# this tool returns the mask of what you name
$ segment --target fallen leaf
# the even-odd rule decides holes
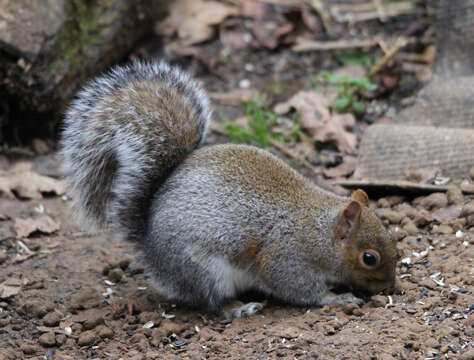
[[[346,156],[344,159],[343,163],[335,167],[323,169],[323,172],[326,177],[331,178],[336,178],[350,175],[354,172],[356,165],[356,158],[352,156]]]
[[[255,18],[253,19],[258,20],[262,19],[265,14],[265,9],[264,5],[261,1],[257,0],[241,0],[241,15],[246,17]]]
[[[50,234],[60,229],[59,224],[54,221],[51,217],[46,215],[36,218],[29,218],[27,219],[15,218],[13,227],[16,233],[19,238],[23,237],[27,237],[33,233],[37,231],[47,234]]]
[[[15,165],[6,172],[0,173],[0,196],[12,199],[15,199],[15,194],[19,197],[25,199],[42,199],[42,193],[53,193],[57,195],[63,195],[65,190],[63,181],[44,176],[38,174],[32,170],[32,164],[28,162],[23,162]]]
[[[330,109],[330,104],[327,98],[315,91],[300,91],[287,101],[276,105],[274,109],[277,114],[284,114],[288,112],[293,108],[297,110],[301,116],[301,126],[316,140],[325,143],[327,142],[334,143],[340,151],[348,153],[353,153],[356,146],[356,136],[345,129],[355,125],[355,118],[350,114],[331,114]]]
[[[21,292],[23,282],[19,279],[15,278],[9,278],[1,284],[0,285],[0,298],[2,299],[6,299],[16,295]]]
[[[0,220],[7,220],[22,216],[31,214],[31,204],[24,202],[19,202],[18,200],[14,200],[2,199],[0,203]]]
[[[287,23],[280,25],[274,21],[266,21],[264,22],[255,22],[254,27],[254,32],[258,42],[264,46],[269,49],[275,49],[279,44],[279,40],[284,36],[290,33],[294,28],[293,24]]]
[[[322,31],[322,24],[320,19],[312,10],[309,4],[303,3],[301,6],[301,15],[303,23],[305,24],[307,28],[311,30],[312,34],[316,34]]]
[[[170,6],[170,15],[163,21],[157,25],[156,32],[161,35],[171,36],[176,33],[182,41],[184,45],[189,45],[199,43],[210,39],[214,34],[213,25],[219,24],[227,17],[233,15],[238,15],[240,11],[238,7],[232,5],[214,1],[192,0],[174,0]]]

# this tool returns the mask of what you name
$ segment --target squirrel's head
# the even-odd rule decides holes
[[[335,247],[341,256],[346,276],[345,282],[355,289],[364,290],[374,293],[392,289],[395,283],[395,268],[399,256],[396,248],[396,244],[373,210],[369,208],[369,202],[367,194],[361,190],[356,190],[351,198],[339,213],[333,236]]]

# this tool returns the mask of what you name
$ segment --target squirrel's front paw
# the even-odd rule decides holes
[[[338,304],[345,305],[343,304],[353,303],[360,306],[364,304],[365,302],[364,300],[355,296],[351,293],[345,293],[337,295],[330,292],[328,292],[323,296],[321,301],[321,305],[334,304]]]
[[[223,311],[225,318],[230,320],[236,318],[246,317],[251,316],[262,310],[265,306],[265,302],[260,303],[258,302],[252,302],[245,304],[239,301],[235,301],[228,305]]]

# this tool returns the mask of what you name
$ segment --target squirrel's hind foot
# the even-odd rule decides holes
[[[225,319],[231,320],[236,318],[247,317],[254,315],[262,310],[265,306],[267,302],[250,302],[245,304],[240,301],[233,301],[224,307],[223,312]]]

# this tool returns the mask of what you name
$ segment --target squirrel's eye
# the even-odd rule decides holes
[[[363,257],[363,261],[366,265],[371,266],[375,265],[376,263],[376,258],[373,254],[366,252],[364,252]]]
[[[366,250],[360,253],[360,259],[362,266],[363,266],[369,269],[372,269],[378,265],[380,261],[380,256],[377,251],[373,250]]]

